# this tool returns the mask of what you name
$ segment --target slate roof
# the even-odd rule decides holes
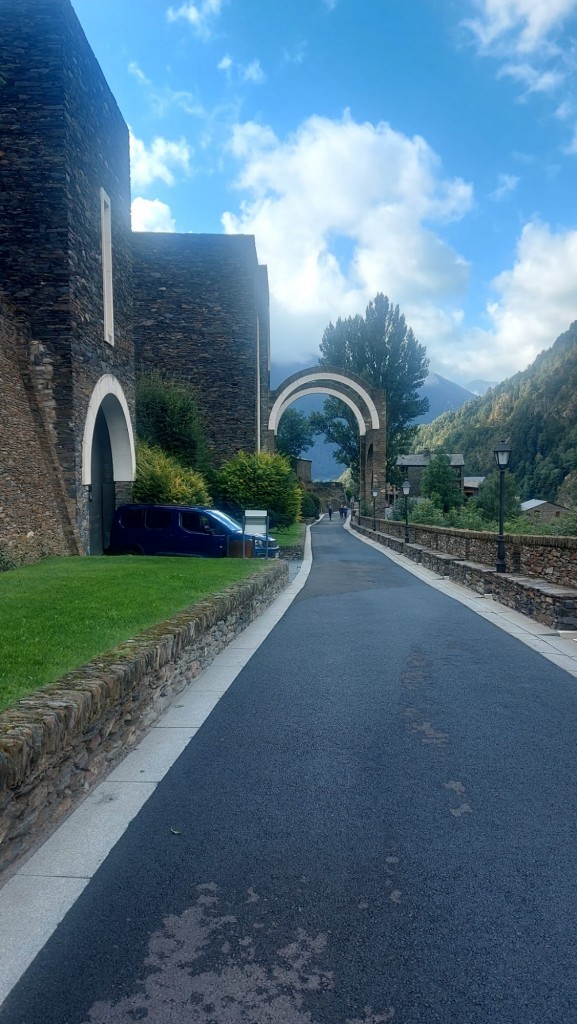
[[[547,503],[547,501],[543,499],[529,499],[521,503],[521,510],[524,512],[532,510]]]
[[[418,467],[422,467],[427,466],[432,456],[426,453],[411,454],[402,455],[397,458],[397,466],[407,467],[411,466]],[[449,454],[450,466],[464,466],[464,458],[462,454]]]

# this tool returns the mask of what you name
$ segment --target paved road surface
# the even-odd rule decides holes
[[[140,1020],[153,1024],[486,1024],[567,1024],[577,1020],[577,744],[577,681],[460,604],[428,586],[349,534],[335,517],[313,528],[314,567],[303,590],[172,768],[0,1010],[1,1024],[116,1024]]]

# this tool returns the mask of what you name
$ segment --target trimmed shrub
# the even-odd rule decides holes
[[[205,482],[201,474],[182,465],[174,458],[166,454],[162,449],[150,446],[141,440],[137,447],[137,470],[132,492],[133,502],[160,504],[211,505],[210,499]]]
[[[301,505],[301,518],[318,518],[320,507],[320,501],[316,496],[309,492],[305,491],[302,496]]]
[[[216,488],[213,496],[220,506],[221,501],[235,504],[243,508],[260,508],[268,510],[271,519],[271,525],[290,525],[298,519],[301,506],[301,491],[294,473],[287,458],[277,453],[262,452],[253,454],[240,451],[234,458],[224,463],[216,473]]]

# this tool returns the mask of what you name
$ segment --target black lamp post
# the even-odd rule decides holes
[[[373,531],[376,532],[376,500],[378,493],[377,489],[373,488],[372,490],[373,506]]]
[[[408,479],[404,479],[402,486],[402,489],[404,497],[405,525],[405,532],[404,541],[408,544],[410,540],[409,532],[408,511],[408,498],[410,491],[410,483]]]
[[[499,531],[497,549],[496,572],[506,572],[505,540],[504,535],[504,507],[505,501],[504,482],[505,472],[507,468],[512,450],[509,441],[502,441],[497,444],[494,449],[494,454],[500,476],[499,487]]]

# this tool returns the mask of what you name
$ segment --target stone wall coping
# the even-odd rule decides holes
[[[464,567],[473,569],[478,572],[485,573],[489,574],[496,573],[496,568],[493,566],[488,566],[484,564],[473,561],[461,559],[457,559],[458,563]]]
[[[503,573],[502,577],[512,582],[516,585],[520,587],[534,590],[547,595],[577,599],[577,589],[555,584],[538,578],[511,573]]]
[[[528,546],[545,547],[556,547],[577,550],[577,537],[557,535],[511,534],[506,533],[507,542],[524,544]],[[415,523],[410,523],[410,528],[434,535],[444,535],[457,538],[468,538],[480,540],[498,540],[498,533],[491,531],[477,531]],[[391,526],[400,531],[404,530],[404,521],[387,520],[387,526]],[[371,517],[361,517],[369,519]]]
[[[286,563],[281,560],[266,565],[258,572],[152,626],[108,652],[63,676],[53,683],[21,699],[13,706],[0,713],[0,797],[6,790],[33,783],[36,767],[46,755],[57,754],[66,736],[87,733],[102,713],[104,707],[125,695],[140,677],[151,672],[158,672],[164,665],[177,659],[186,646],[203,635],[263,589],[286,572]]]

